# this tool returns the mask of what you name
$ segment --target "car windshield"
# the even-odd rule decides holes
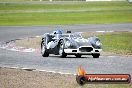
[[[82,38],[81,34],[63,34],[62,37],[69,37],[78,38]]]
[[[73,34],[72,33],[71,37],[78,38],[82,38],[81,34],[77,33]]]
[[[71,35],[67,34],[63,34],[62,37],[69,37]]]

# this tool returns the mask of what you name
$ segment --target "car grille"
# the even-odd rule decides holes
[[[85,52],[90,52],[94,49],[91,47],[82,47],[78,49],[80,50],[78,51]]]

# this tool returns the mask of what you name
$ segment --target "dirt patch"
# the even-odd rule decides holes
[[[27,38],[19,40],[16,40],[15,44],[17,45],[15,46],[21,46],[27,48],[34,48],[35,49],[40,47],[41,43],[41,37],[36,37],[32,38]]]
[[[78,85],[75,80],[76,76],[72,75],[63,75],[56,73],[45,72],[33,71],[29,71],[17,69],[1,68],[0,69],[0,88],[131,88],[132,86],[131,84],[86,84],[82,86]]]
[[[71,75],[66,75],[56,74],[44,72],[32,71],[23,70],[17,69],[1,68],[0,69],[0,88],[67,88],[65,87],[69,88],[73,88],[73,86],[76,87],[78,86],[79,87],[76,83],[75,78],[75,76]]]
[[[112,52],[106,52],[103,51],[102,50],[101,55],[106,56],[123,56],[128,57],[132,57],[132,55],[128,55],[128,52],[127,54],[115,53],[111,51]]]

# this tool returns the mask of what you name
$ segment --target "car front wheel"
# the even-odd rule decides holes
[[[41,43],[41,53],[43,57],[48,57],[49,55],[50,54],[46,51],[46,47],[43,41]]]

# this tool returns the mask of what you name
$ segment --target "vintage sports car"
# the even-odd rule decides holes
[[[70,33],[68,30],[68,33],[62,34],[62,31],[61,30],[57,30],[52,33],[50,35],[49,33],[45,33],[42,38],[41,47],[41,53],[43,57],[48,57],[50,53],[51,54],[60,55],[60,57],[64,58],[65,57],[68,55],[75,55],[77,57],[81,57],[83,55],[92,55],[94,59],[95,58],[99,58],[102,44],[101,43],[99,38],[95,36],[93,37],[89,37],[91,38],[86,39],[81,36],[81,33]]]

